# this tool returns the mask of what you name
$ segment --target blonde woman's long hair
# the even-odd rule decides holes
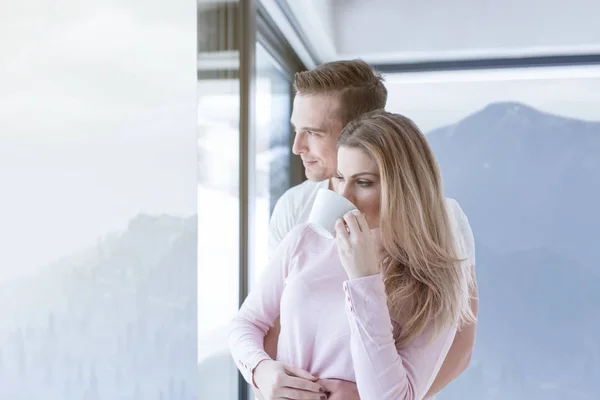
[[[361,149],[375,161],[379,169],[381,180],[381,200],[380,223],[382,246],[380,257],[380,269],[383,275],[392,320],[400,321],[401,328],[398,340],[401,345],[409,342],[432,325],[432,340],[444,329],[456,324],[460,328],[463,324],[475,322],[475,317],[470,308],[469,293],[475,283],[470,269],[458,255],[457,238],[454,238],[446,208],[439,167],[424,135],[411,120],[401,115],[378,110],[363,115],[345,127],[338,142],[338,147],[355,148]]]

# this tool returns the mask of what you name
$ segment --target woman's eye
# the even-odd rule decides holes
[[[357,181],[358,185],[362,187],[368,187],[372,185],[372,182],[368,181]]]
[[[340,180],[340,181],[344,179],[343,176],[334,176],[335,179]]]

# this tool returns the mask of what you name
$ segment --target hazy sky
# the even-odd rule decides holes
[[[569,68],[472,71],[439,73],[405,74],[393,74],[385,76],[389,93],[387,108],[391,111],[402,113],[414,120],[425,134],[433,129],[457,122],[463,118],[493,102],[504,101],[518,101],[547,112],[580,119],[600,121],[600,67]]]
[[[195,2],[176,2],[129,0],[122,1],[82,2],[71,0],[48,2],[34,0],[34,2],[11,2],[4,6],[0,15],[0,237],[0,278],[44,264],[95,240],[100,235],[125,228],[127,221],[140,212],[191,215],[196,209],[196,6]]]

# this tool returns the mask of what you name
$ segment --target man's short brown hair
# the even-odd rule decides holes
[[[294,83],[294,88],[299,95],[314,95],[329,94],[334,95],[338,100],[339,114],[343,127],[352,120],[367,112],[385,108],[387,97],[387,90],[383,84],[384,78],[362,59],[336,61],[323,64],[312,70],[296,73]]]

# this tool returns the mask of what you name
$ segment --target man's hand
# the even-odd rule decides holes
[[[316,382],[324,387],[328,396],[328,400],[360,400],[360,399],[356,384],[353,382],[343,380],[333,379],[321,379]]]
[[[326,399],[325,390],[322,385],[316,383],[318,378],[299,368],[271,360],[262,360],[255,369],[253,378],[264,400],[282,399],[303,400],[322,400]]]

